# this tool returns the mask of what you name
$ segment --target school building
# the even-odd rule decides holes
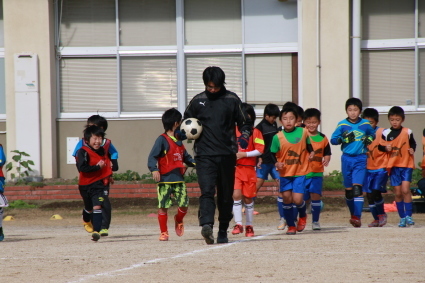
[[[281,106],[287,101],[293,101],[305,108],[316,107],[322,111],[321,131],[330,137],[338,121],[346,117],[344,106],[347,97],[362,98],[365,107],[376,107],[381,113],[381,126],[388,127],[387,110],[394,105],[402,106],[407,114],[405,126],[413,129],[418,146],[415,156],[417,163],[422,156],[421,140],[425,117],[425,76],[420,75],[425,68],[425,24],[425,0],[198,0],[0,0],[0,143],[4,145],[9,161],[12,156],[11,150],[26,151],[35,163],[34,170],[46,178],[75,178],[77,171],[71,154],[76,141],[81,136],[87,117],[98,113],[109,120],[107,135],[119,151],[120,173],[129,170],[147,174],[147,158],[154,141],[163,130],[160,118],[164,110],[176,106],[182,113],[192,97],[203,90],[202,71],[209,65],[221,66],[226,74],[227,88],[237,93],[243,101],[253,104],[260,119],[265,104],[272,102]],[[333,156],[329,171],[340,169],[340,147],[332,146]],[[189,150],[193,145],[187,142],[186,146]]]

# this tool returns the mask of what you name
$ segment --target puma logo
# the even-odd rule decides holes
[[[398,156],[402,157],[402,153],[401,150],[406,143],[405,141],[401,146],[400,148],[396,147],[394,147],[392,148],[393,152],[391,154],[390,158],[392,158]]]
[[[205,103],[207,102],[199,102],[199,104],[200,104],[204,106],[205,106]]]
[[[285,162],[286,165],[291,165],[302,164],[300,158],[302,154],[306,149],[304,149],[298,154],[297,152],[290,150],[288,150],[288,154],[287,155],[291,157],[297,157],[294,159],[286,159]]]

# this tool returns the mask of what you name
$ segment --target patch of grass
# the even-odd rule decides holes
[[[341,172],[337,170],[333,170],[328,176],[324,176],[323,183],[323,190],[326,191],[344,190],[345,189],[343,185],[343,177]]]
[[[33,204],[29,204],[22,200],[17,200],[15,201],[9,202],[9,208],[20,209],[37,208],[37,205]]]

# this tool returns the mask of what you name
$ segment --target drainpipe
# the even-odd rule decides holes
[[[352,29],[352,96],[360,99],[362,98],[361,91],[362,84],[361,83],[361,0],[352,0],[352,7],[353,12],[352,19],[353,17]]]

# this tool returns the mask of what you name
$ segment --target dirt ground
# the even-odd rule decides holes
[[[109,237],[101,237],[100,242],[92,242],[81,224],[81,206],[75,203],[71,206],[46,203],[43,209],[6,209],[5,215],[12,215],[16,220],[3,222],[6,239],[0,243],[1,253],[0,258],[1,278],[3,282],[210,282],[305,282],[309,281],[322,282],[425,282],[425,214],[414,214],[415,226],[407,228],[397,228],[398,219],[397,212],[389,213],[389,224],[380,228],[368,228],[366,224],[371,221],[370,213],[364,213],[362,228],[354,228],[348,224],[348,210],[344,207],[334,207],[327,201],[321,216],[322,231],[312,231],[309,224],[304,232],[289,236],[276,229],[278,219],[275,205],[264,203],[255,207],[261,213],[254,218],[255,237],[247,238],[243,235],[229,235],[229,244],[206,245],[200,234],[196,216],[197,208],[194,201],[185,220],[185,233],[183,237],[176,237],[172,218],[174,207],[170,211],[169,223],[170,239],[167,243],[158,241],[159,233],[155,206],[146,204],[138,207],[138,203],[126,206],[115,205]],[[49,220],[53,214],[61,215],[63,220]]]

